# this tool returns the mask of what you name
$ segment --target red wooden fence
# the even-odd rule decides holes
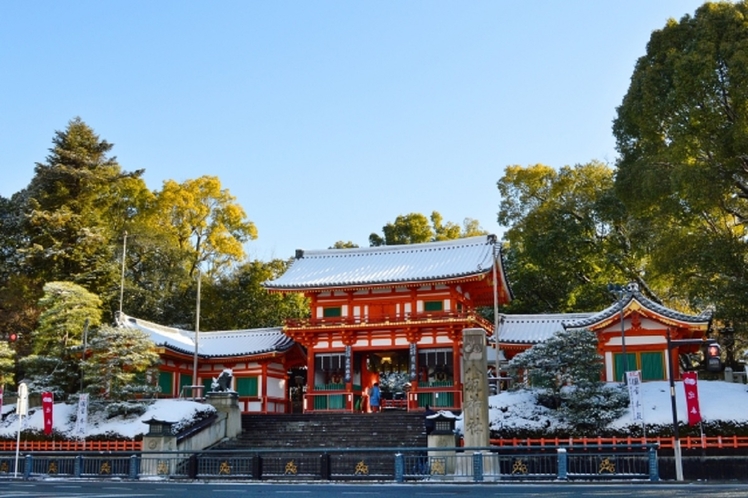
[[[20,441],[19,451],[96,451],[107,452],[138,451],[142,451],[142,441],[132,441],[128,440],[112,441],[75,441],[62,440],[58,441]],[[0,451],[16,451],[16,441],[0,441]]]
[[[545,446],[573,445],[594,447],[601,445],[623,445],[638,446],[655,443],[659,444],[660,448],[674,448],[674,437],[649,437],[645,438],[625,437],[582,437],[580,438],[554,438],[520,439],[516,438],[506,439],[490,439],[491,446],[509,447],[524,447],[541,448]],[[748,437],[742,436],[712,436],[706,437],[694,436],[680,437],[682,449],[721,448],[748,448]]]

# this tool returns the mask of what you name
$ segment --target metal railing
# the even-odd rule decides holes
[[[630,448],[609,445],[593,450],[576,446],[552,448],[542,450],[490,447],[468,448],[387,448],[357,449],[341,448],[298,450],[217,450],[194,452],[127,452],[104,454],[97,452],[71,453],[29,453],[21,456],[16,469],[14,453],[0,453],[0,478],[17,476],[27,479],[45,477],[148,479],[261,480],[385,481],[404,482],[422,480],[468,481],[473,482],[508,480],[565,480],[636,479],[658,480],[657,450],[654,445]]]

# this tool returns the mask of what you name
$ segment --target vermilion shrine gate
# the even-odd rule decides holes
[[[301,293],[309,299],[312,311],[310,319],[287,322],[283,331],[307,350],[307,369],[304,411],[349,411],[366,410],[366,390],[377,381],[385,393],[384,405],[413,409],[429,405],[443,409],[462,409],[460,370],[462,329],[482,327],[490,337],[494,326],[476,313],[476,307],[507,303],[511,298],[495,236],[481,236],[449,241],[423,244],[297,252],[295,260],[285,274],[264,286],[272,292]]]

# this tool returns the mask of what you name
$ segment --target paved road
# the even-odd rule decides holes
[[[685,496],[692,498],[742,498],[748,496],[748,484],[672,484],[664,483],[592,484],[553,483],[547,484],[508,484],[500,483],[476,485],[472,484],[412,484],[400,485],[388,483],[378,484],[333,484],[221,483],[197,483],[90,481],[0,481],[0,498],[63,498],[74,497],[97,498],[154,498],[173,497],[186,498],[253,497],[330,498],[334,497],[353,498],[385,497],[390,498],[414,498],[437,497],[441,498],[532,497],[577,498],[679,498]]]

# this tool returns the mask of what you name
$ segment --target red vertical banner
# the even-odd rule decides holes
[[[44,433],[48,435],[52,434],[53,424],[53,407],[54,401],[52,392],[42,392],[42,404],[44,423]]]
[[[697,372],[685,372],[683,375],[683,382],[685,394],[689,425],[695,425],[701,422],[700,408],[699,405],[697,381]]]

